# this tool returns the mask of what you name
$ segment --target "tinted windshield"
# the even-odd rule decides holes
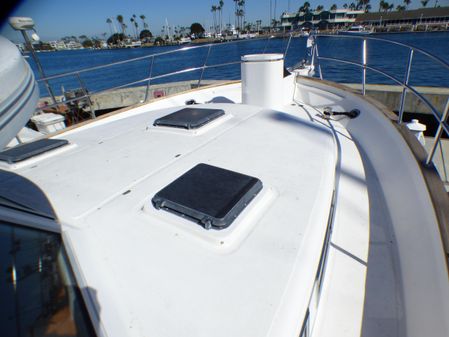
[[[93,329],[88,317],[77,286],[74,280],[59,234],[49,233],[37,230],[20,227],[0,222],[0,316],[1,336],[6,337],[33,336],[94,336]]]

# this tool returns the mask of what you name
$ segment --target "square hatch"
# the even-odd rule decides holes
[[[212,228],[221,229],[228,227],[234,220],[260,191],[263,186],[261,181],[257,178],[221,168],[205,164],[198,164],[161,190],[153,197],[152,202],[156,209],[163,209],[201,224],[204,228],[208,229]]]
[[[207,124],[225,114],[224,110],[220,109],[187,108],[185,108],[180,110],[162,117],[154,121],[154,126],[164,126],[178,128],[189,129],[196,129],[201,127]]]
[[[68,144],[68,141],[63,139],[41,139],[36,141],[22,144],[6,150],[0,152],[0,160],[12,164],[26,160],[33,157],[55,149],[64,146]]]

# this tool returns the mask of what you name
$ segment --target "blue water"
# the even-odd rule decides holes
[[[287,39],[266,39],[232,43],[215,44],[208,55],[208,48],[200,48],[154,58],[152,77],[184,69],[202,66],[207,58],[207,65],[213,65],[238,61],[244,54],[261,53],[284,52],[287,44]],[[39,53],[39,57],[47,76],[80,70],[86,68],[173,50],[181,47],[170,46],[135,49],[95,50],[82,50]],[[90,92],[95,92],[141,80],[150,75],[151,58],[81,74],[80,77]],[[406,69],[408,49],[387,43],[376,41],[368,41],[368,64],[388,73],[403,81]],[[394,40],[421,48],[439,57],[449,64],[449,32],[435,33],[377,34],[372,37]],[[415,53],[409,84],[416,86],[436,86],[449,87],[449,70],[432,62],[428,57]],[[319,37],[319,56],[342,58],[351,61],[361,62],[362,42],[358,39]],[[333,62],[323,61],[321,65],[324,79],[344,83],[360,83],[362,78],[360,68]],[[203,79],[235,80],[240,78],[240,65],[236,64],[218,68],[205,69]],[[288,68],[304,57],[306,50],[306,38],[294,38],[291,43],[285,63]],[[68,90],[80,87],[79,81],[76,76],[72,75],[61,79],[50,80],[56,95],[61,94],[61,86]],[[199,70],[153,81],[154,84],[185,80],[197,80],[201,74]],[[368,70],[367,75],[367,83],[395,84],[392,80]],[[41,96],[48,96],[45,87],[41,84]],[[36,74],[36,68],[33,61],[30,57],[29,61]]]

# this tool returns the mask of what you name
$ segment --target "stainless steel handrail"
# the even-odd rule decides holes
[[[430,53],[418,47],[402,43],[397,41],[379,38],[369,36],[343,35],[320,34],[316,36],[320,38],[322,37],[341,38],[357,39],[362,40],[367,40],[384,42],[412,49],[421,53],[422,54],[427,56],[440,64],[449,70],[449,64],[437,56]]]
[[[62,102],[56,102],[50,105],[46,105],[45,108],[57,107],[61,104],[79,101],[87,98],[92,118],[96,117],[94,107],[92,106],[90,96],[94,94],[97,94],[135,85],[147,81],[144,99],[144,101],[148,101],[151,81],[180,74],[187,73],[198,70],[202,70],[197,84],[198,88],[200,86],[204,76],[204,71],[209,68],[226,66],[240,63],[240,61],[213,65],[207,65],[212,47],[217,47],[225,45],[248,42],[248,40],[237,40],[218,44],[216,43],[212,43],[201,45],[178,48],[167,51],[156,53],[134,58],[93,67],[86,68],[79,70],[53,75],[38,79],[37,81],[47,83],[51,80],[59,79],[71,76],[75,76],[80,84],[83,95],[75,98],[66,100]],[[149,60],[150,60],[149,72],[149,76],[143,79],[131,82],[118,86],[99,91],[88,91],[84,83],[81,79],[81,74],[98,70],[110,68],[119,65],[127,64],[138,61]],[[155,58],[168,55],[185,52],[204,48],[208,48],[208,50],[204,64],[200,67],[191,68],[164,74],[157,76],[152,76],[153,72]],[[257,40],[265,40],[269,41],[271,38],[268,36]]]
[[[45,106],[44,109],[56,107],[59,105],[69,103],[88,98],[93,95],[102,94],[100,93],[105,93],[119,89],[145,82],[158,79],[165,78],[181,74],[188,73],[196,71],[205,69],[223,67],[236,64],[240,64],[242,61],[234,61],[236,62],[231,62],[220,64],[214,65],[204,66],[189,68],[173,72],[155,76],[151,77],[147,77],[139,80],[127,83],[122,85],[109,88],[105,90],[93,91],[88,94],[83,91],[84,95],[83,96],[79,96],[75,98],[66,100],[65,101]]]
[[[220,43],[214,43],[204,44],[196,46],[189,46],[175,49],[163,52],[155,53],[139,57],[129,59],[121,61],[114,62],[102,65],[86,68],[80,70],[72,71],[60,74],[53,75],[38,79],[37,82],[42,82],[46,80],[52,80],[69,76],[97,70],[125,64],[157,57],[198,49],[205,48],[215,47],[226,45],[239,43],[248,42],[248,40],[239,40],[235,41],[232,41]],[[264,40],[270,38],[259,38],[259,40]]]
[[[211,65],[207,65],[212,47],[218,48],[224,45],[243,43],[248,42],[248,40],[238,40],[236,41],[228,41],[224,43],[211,43],[200,45],[183,47],[161,52],[151,54],[121,61],[114,62],[107,64],[101,65],[49,76],[36,80],[39,82],[49,83],[47,81],[59,79],[71,76],[75,76],[81,87],[82,95],[71,99],[67,99],[61,102],[56,102],[50,105],[46,105],[45,108],[57,107],[61,104],[69,103],[87,99],[89,105],[92,118],[96,117],[94,108],[91,102],[90,97],[95,94],[105,93],[117,89],[133,86],[147,81],[146,86],[144,101],[147,101],[149,97],[150,85],[154,80],[191,72],[201,70],[197,85],[199,87],[203,79],[205,70],[210,68],[214,68],[232,65],[241,63],[240,61]],[[149,76],[145,78],[118,86],[96,91],[88,91],[84,83],[81,79],[81,74],[113,67],[119,65],[127,64],[145,60],[149,60]],[[154,76],[153,73],[155,58],[203,48],[208,48],[207,54],[203,66],[181,70]],[[267,44],[271,38],[270,35],[257,40],[267,40]],[[291,35],[287,47],[289,47],[291,39]]]
[[[440,114],[434,106],[428,100],[409,84],[410,74],[412,67],[413,55],[417,52],[427,56],[449,70],[449,64],[438,57],[420,48],[395,41],[373,37],[361,36],[331,35],[324,34],[317,37],[347,38],[362,39],[362,63],[338,58],[325,57],[317,55],[318,60],[337,62],[357,66],[362,68],[362,94],[366,96],[366,69],[370,70],[385,76],[399,85],[403,87],[400,102],[398,122],[402,124],[405,105],[405,101],[407,90],[411,91],[418,98],[429,108],[438,123],[438,129],[435,135],[432,146],[427,156],[426,163],[428,166],[432,161],[437,147],[441,139],[443,131],[449,136],[449,126],[446,121],[449,113],[449,99],[444,111]],[[377,68],[368,65],[367,54],[367,40],[373,40],[392,44],[407,48],[409,49],[409,54],[406,71],[403,81]],[[321,71],[320,72],[320,78],[323,79]],[[316,48],[318,48],[318,38],[317,40]]]

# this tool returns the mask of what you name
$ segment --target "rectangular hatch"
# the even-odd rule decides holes
[[[64,146],[68,144],[68,141],[63,139],[41,139],[29,143],[25,143],[6,150],[0,152],[0,161],[4,161],[8,163],[8,164],[12,164],[23,161],[55,149]]]
[[[181,128],[190,130],[193,129],[197,129],[207,124],[225,114],[224,110],[220,109],[191,108],[190,108],[185,108],[180,110],[162,117],[154,121],[154,126],[164,126],[168,127]]]
[[[263,186],[261,181],[257,178],[221,168],[201,163],[185,173],[160,191],[153,197],[152,202],[155,208],[165,210],[199,223],[205,228],[223,229],[229,226],[259,192]]]

